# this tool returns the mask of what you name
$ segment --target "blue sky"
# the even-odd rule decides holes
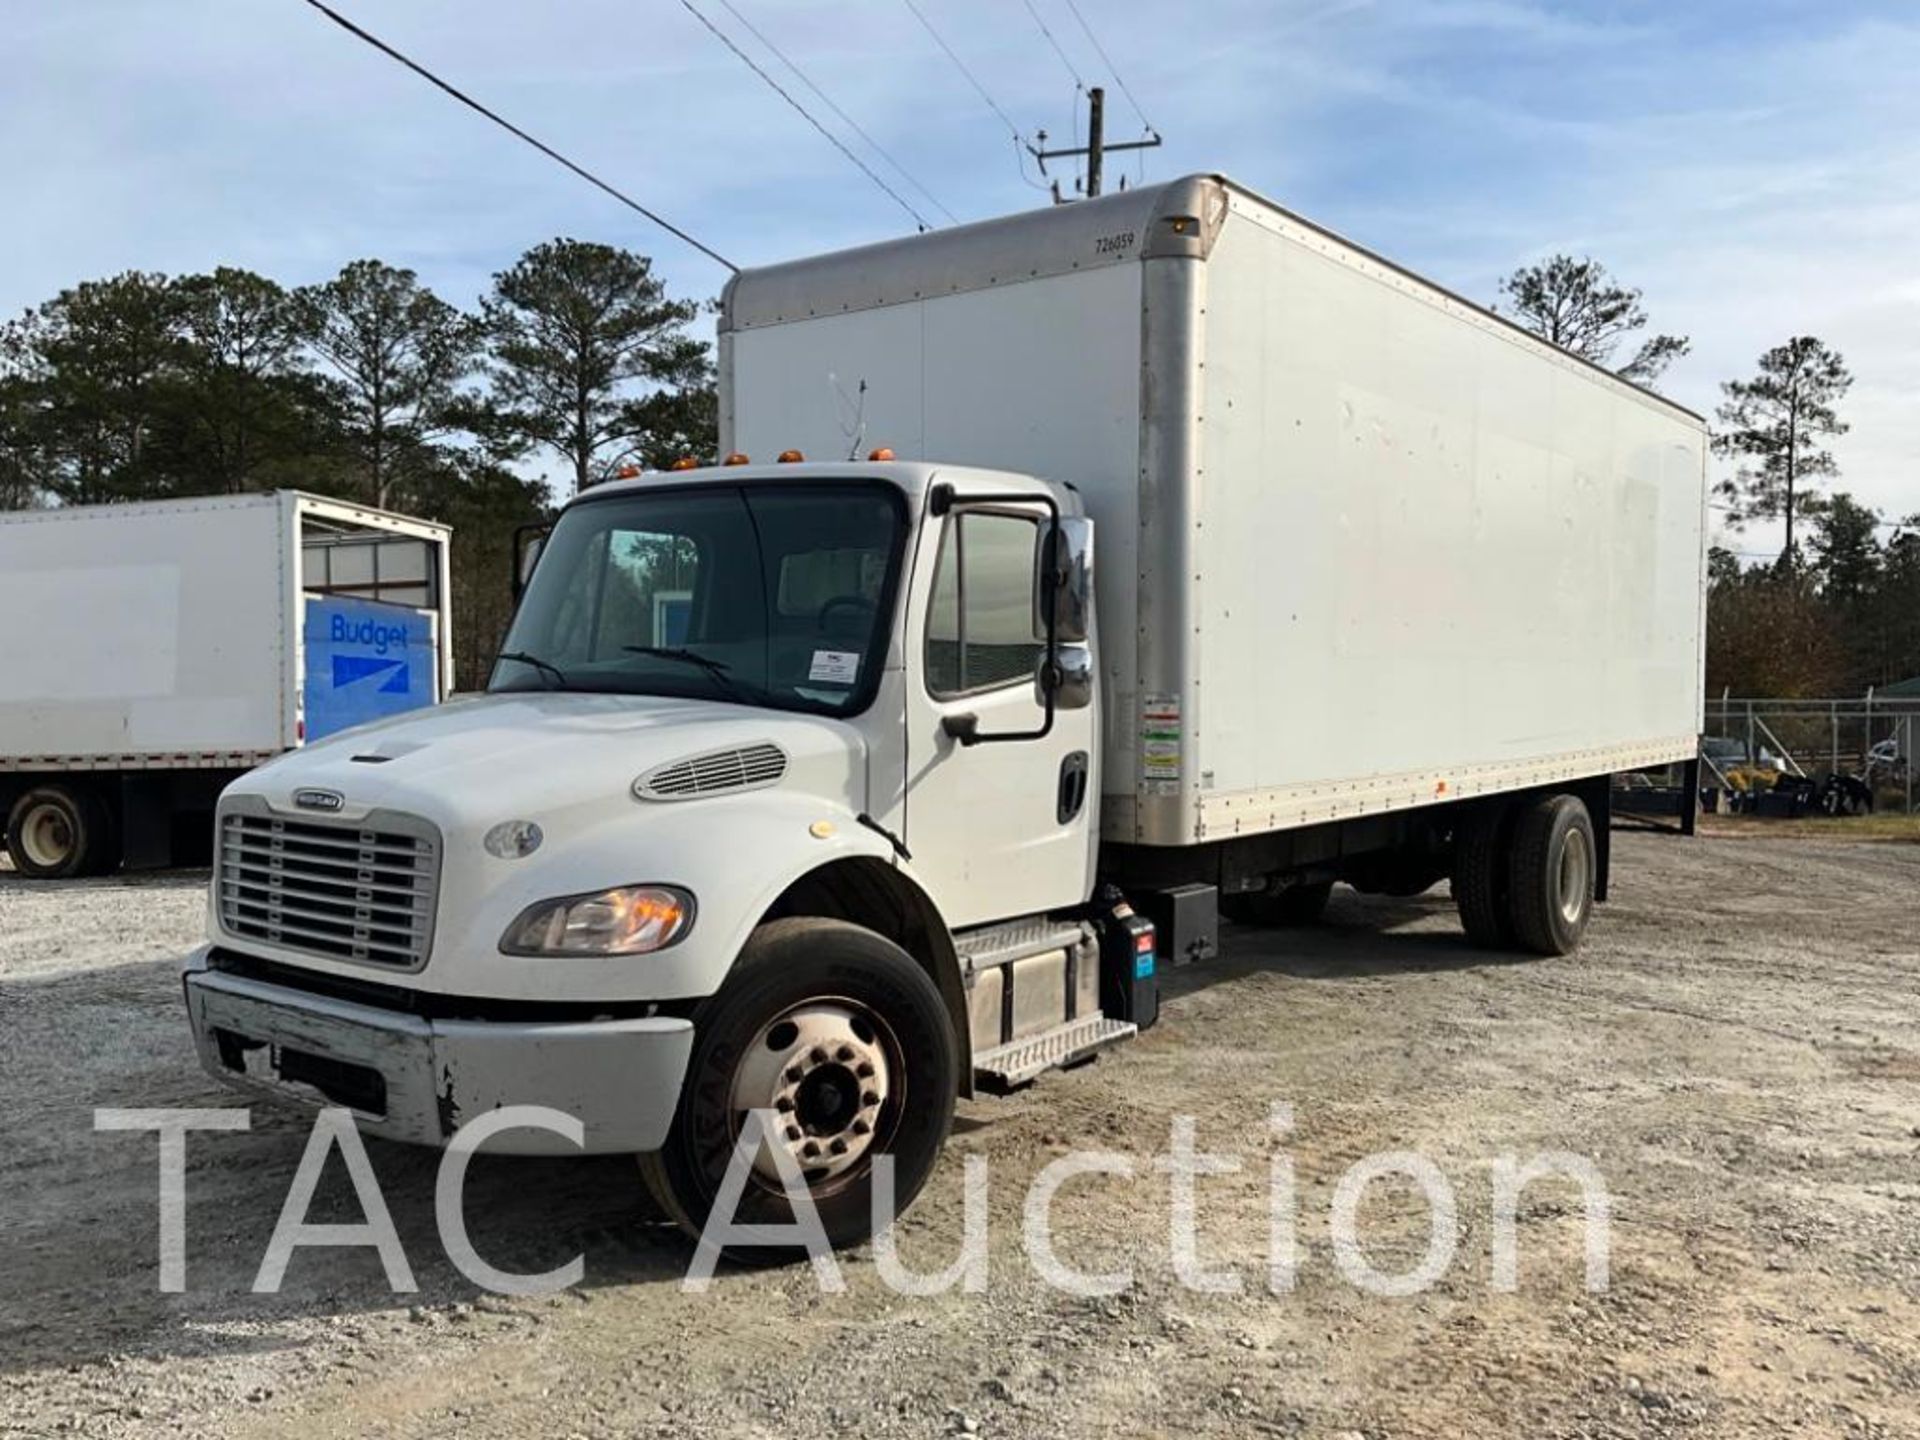
[[[1836,445],[1848,490],[1896,515],[1920,508],[1920,3],[1886,0],[1079,0],[1101,43],[1168,142],[1144,163],[1147,179],[1217,169],[1478,299],[1512,266],[1561,248],[1595,255],[1645,292],[1657,327],[1691,334],[1696,348],[1667,381],[1675,397],[1702,410],[1770,344],[1809,331],[1842,349],[1859,379],[1846,410],[1855,431]],[[715,294],[725,274],[329,25],[299,0],[5,0],[8,70],[0,116],[0,184],[12,200],[0,229],[0,313],[14,313],[75,280],[131,267],[177,271],[239,263],[300,284],[365,254],[408,265],[463,304],[526,245],[563,233],[642,248],[681,293]],[[744,264],[899,234],[913,222],[671,0],[581,0],[535,6],[487,0],[336,0],[363,22]],[[732,0],[951,211],[970,220],[1044,201],[1024,180],[1007,133],[898,0]],[[922,8],[1021,129],[1070,133],[1075,84],[1020,0],[918,0]],[[1112,79],[1064,0],[1032,0],[1088,84]],[[1110,84],[1110,132],[1121,139],[1140,122]],[[696,3],[780,74],[717,0]]]

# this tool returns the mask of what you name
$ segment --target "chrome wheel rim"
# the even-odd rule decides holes
[[[776,1123],[753,1162],[757,1179],[778,1189],[781,1171],[771,1149],[779,1146],[813,1190],[835,1187],[865,1163],[891,1127],[890,1117],[898,1113],[903,1078],[890,1031],[867,1007],[845,999],[816,999],[788,1008],[761,1029],[740,1060],[729,1091],[729,1108],[736,1136],[752,1110],[775,1111]]]
[[[1584,915],[1591,891],[1593,868],[1592,848],[1585,831],[1569,828],[1563,843],[1558,873],[1557,894],[1559,908],[1563,919],[1570,925],[1577,925]]]

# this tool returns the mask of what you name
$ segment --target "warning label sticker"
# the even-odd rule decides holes
[[[1183,737],[1180,698],[1177,694],[1148,694],[1142,696],[1140,711],[1140,751],[1141,781],[1150,793],[1172,793],[1178,791],[1182,770],[1181,754]]]

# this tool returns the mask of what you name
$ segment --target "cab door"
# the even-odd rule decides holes
[[[906,835],[914,871],[954,928],[1075,905],[1090,897],[1094,869],[1098,706],[1055,707],[1050,727],[1036,675],[1047,633],[1037,598],[1036,573],[1051,521],[1044,501],[969,503],[962,488],[943,516],[929,516],[920,536],[907,638]]]

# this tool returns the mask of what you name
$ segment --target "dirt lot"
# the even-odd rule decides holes
[[[373,1160],[421,1289],[393,1297],[371,1251],[301,1251],[277,1297],[250,1290],[306,1138],[305,1121],[258,1109],[249,1133],[195,1136],[188,1147],[188,1293],[158,1293],[153,1137],[92,1132],[93,1107],[226,1105],[191,1064],[172,958],[196,939],[202,902],[197,876],[32,889],[0,877],[0,1434],[440,1435],[1149,1434],[1364,1436],[1920,1435],[1920,846],[1621,836],[1615,893],[1578,960],[1515,964],[1465,946],[1442,891],[1411,903],[1337,895],[1326,925],[1308,932],[1230,935],[1221,963],[1172,975],[1163,1023],[1141,1041],[1012,1099],[964,1103],[952,1154],[902,1230],[907,1263],[936,1269],[959,1242],[962,1153],[990,1158],[992,1274],[987,1293],[906,1299],[883,1286],[869,1257],[850,1259],[845,1294],[819,1295],[807,1268],[723,1275],[704,1296],[680,1288],[690,1248],[647,1213],[629,1162],[476,1162],[467,1202],[476,1248],[503,1269],[543,1270],[584,1252],[585,1283],[557,1298],[508,1300],[475,1291],[444,1258],[433,1228],[433,1157],[372,1145]],[[1428,1155],[1458,1193],[1459,1256],[1435,1289],[1403,1299],[1375,1298],[1344,1280],[1328,1243],[1328,1198],[1349,1164],[1394,1148]],[[1518,1293],[1490,1287],[1490,1173],[1497,1156],[1548,1149],[1589,1156],[1614,1194],[1610,1289],[1584,1289],[1578,1193],[1562,1181],[1529,1188],[1521,1209]],[[1020,1243],[1026,1184],[1051,1157],[1083,1148],[1138,1156],[1138,1178],[1083,1177],[1061,1192],[1056,1230],[1062,1258],[1087,1270],[1132,1266],[1133,1285],[1112,1299],[1071,1299],[1041,1282]],[[1149,1168],[1176,1114],[1195,1116],[1201,1148],[1241,1156],[1242,1170],[1199,1182],[1204,1258],[1243,1275],[1241,1295],[1195,1294],[1173,1276],[1166,1179]],[[1415,1190],[1382,1181],[1360,1211],[1367,1256],[1384,1271],[1411,1266],[1426,1245],[1429,1212]],[[1300,1184],[1298,1286],[1277,1296],[1266,1287],[1268,1156],[1289,1154]],[[359,1219],[337,1158],[312,1218]],[[1266,1122],[1272,1101],[1293,1105],[1293,1131],[1275,1139]]]

